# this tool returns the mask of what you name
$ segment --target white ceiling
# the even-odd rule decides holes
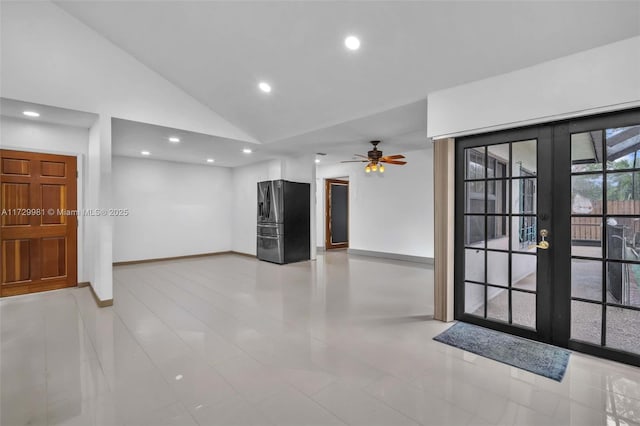
[[[112,119],[112,155],[191,163],[205,165],[232,167],[241,166],[275,157],[273,154],[264,149],[262,145],[249,144],[243,145],[236,140],[180,130],[149,124],[120,119]],[[180,143],[173,143],[169,141],[169,137],[179,137]],[[241,151],[246,147],[254,151],[250,154],[246,154]],[[148,151],[152,154],[147,157],[141,155],[141,151]],[[216,162],[210,163],[206,162],[206,158],[213,158]]]
[[[98,117],[97,114],[32,103],[4,98],[0,98],[0,115],[10,117],[36,121],[85,128],[90,128]],[[27,117],[22,113],[25,111],[33,111],[39,113],[41,117],[33,118]]]
[[[374,137],[368,132],[353,131],[349,122],[375,114],[380,123],[393,124],[396,108],[424,99],[429,92],[521,68],[640,34],[640,2],[593,1],[541,2],[438,1],[408,2],[387,1],[369,2],[260,2],[186,1],[139,2],[127,1],[56,1],[58,5],[233,123],[262,141],[290,149],[299,141],[302,147],[343,142],[360,143]],[[342,41],[349,33],[361,37],[362,47],[358,52],[346,51]],[[256,85],[262,78],[272,84],[273,92],[267,95],[258,91]],[[424,116],[409,126],[400,126],[402,131],[423,126]],[[378,120],[367,123],[373,127]]]

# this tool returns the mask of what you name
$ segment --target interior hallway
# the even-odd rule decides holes
[[[319,255],[317,261],[280,266],[233,254],[195,259],[115,267],[115,306],[98,309],[87,287],[1,299],[1,425],[104,425],[328,425],[341,424],[364,425],[478,425],[497,424],[592,425],[640,423],[640,373],[639,369],[574,353],[562,384],[430,340],[450,325],[428,319],[433,309],[433,270],[425,265],[353,256],[338,252]]]

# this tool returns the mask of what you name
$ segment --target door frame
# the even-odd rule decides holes
[[[330,225],[331,207],[331,185],[335,184],[338,185],[342,185],[347,187],[347,224],[350,220],[349,197],[349,180],[342,178],[327,178],[325,181],[325,250],[349,248],[349,228],[347,231],[347,242],[334,244],[331,240],[331,229]]]
[[[608,128],[623,127],[640,124],[640,108],[570,119],[477,135],[462,137],[455,141],[455,227],[454,263],[463,266],[454,270],[454,319],[467,322],[531,339],[545,342],[600,357],[633,365],[640,366],[640,355],[605,346],[588,343],[571,339],[571,196],[571,134]],[[543,228],[549,229],[550,249],[544,252],[537,250],[538,296],[536,300],[536,311],[537,331],[482,318],[464,313],[464,216],[465,194],[464,188],[465,148],[490,145],[506,142],[516,142],[541,131],[545,136],[538,139],[538,192],[537,231]],[[602,335],[604,340],[606,325],[603,312]],[[603,290],[606,285],[603,268]],[[545,286],[542,276],[547,276]],[[603,246],[606,237],[603,233]]]

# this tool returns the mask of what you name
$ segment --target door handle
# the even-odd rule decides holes
[[[545,250],[549,249],[550,245],[550,244],[546,239],[547,236],[548,238],[548,230],[544,229],[541,229],[540,232],[541,240],[538,244],[534,245],[532,245],[528,248],[537,248]]]

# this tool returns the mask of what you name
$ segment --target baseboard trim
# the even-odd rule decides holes
[[[241,256],[248,257],[254,259],[258,258],[257,257],[256,255],[240,252],[235,251],[231,251],[228,253]]]
[[[434,259],[429,257],[425,257],[383,252],[372,251],[356,249],[349,248],[346,253],[353,255],[367,256],[381,258],[404,261],[432,265],[434,264]]]
[[[87,281],[88,282],[79,282],[76,286],[80,288],[89,287],[91,293],[98,307],[102,308],[104,307],[108,307],[113,305],[113,298],[109,299],[103,300],[100,299],[95,292],[91,283]]]
[[[160,258],[144,259],[140,260],[128,261],[114,262],[112,266],[120,266],[140,264],[157,262],[177,260],[191,259],[205,257],[221,255],[230,254],[239,254],[246,255],[244,254],[231,251],[223,251],[221,252],[215,252],[189,255],[170,257]]]

